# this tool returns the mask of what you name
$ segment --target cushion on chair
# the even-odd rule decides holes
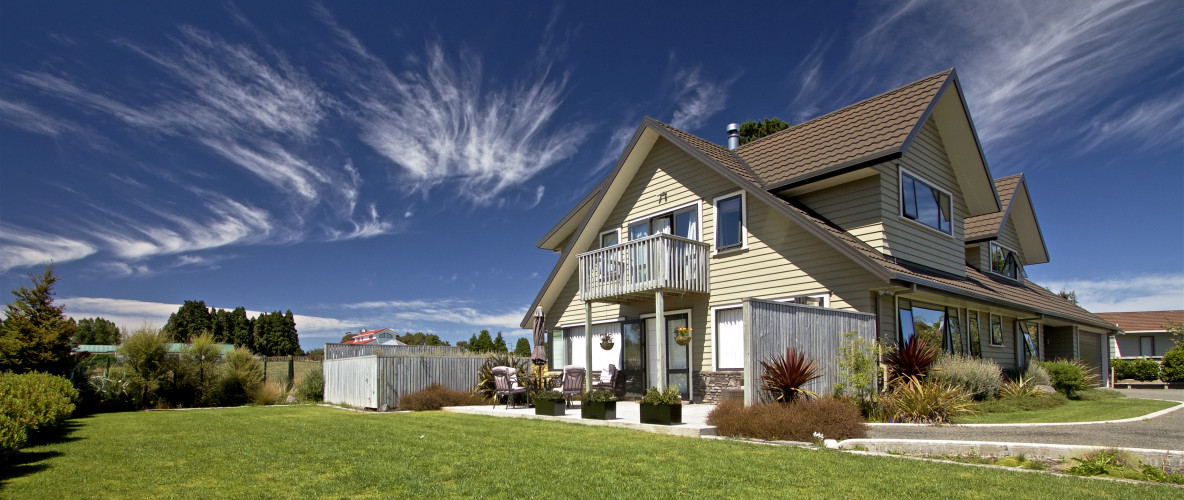
[[[600,371],[599,382],[606,385],[610,384],[612,381],[612,373],[607,368]]]

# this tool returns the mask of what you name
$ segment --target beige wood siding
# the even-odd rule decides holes
[[[883,213],[881,209],[881,182],[879,174],[798,196],[795,200],[826,219],[873,247],[883,250]]]
[[[1023,250],[1019,239],[1017,231],[1009,216],[1004,223],[998,239],[998,243],[1015,251],[1020,262],[1023,266],[1027,262],[1024,256]]]
[[[946,155],[942,141],[931,118],[924,126],[905,156],[896,162],[876,166],[881,178],[881,206],[884,229],[884,240],[880,250],[885,254],[960,276],[965,275],[964,221],[967,211],[955,174]],[[897,165],[906,169],[922,179],[951,194],[953,212],[951,217],[952,235],[948,235],[900,216],[899,172]]]
[[[982,248],[979,244],[966,245],[966,263],[980,270],[987,270],[983,266],[984,262],[982,254]]]

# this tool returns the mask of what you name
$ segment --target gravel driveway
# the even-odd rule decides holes
[[[971,440],[976,441],[1041,443],[1155,449],[1184,450],[1184,408],[1156,418],[1129,423],[1039,426],[977,427],[958,426],[936,427],[892,427],[870,426],[867,438],[876,439]],[[1184,390],[1120,389],[1128,397],[1171,400],[1184,402]]]

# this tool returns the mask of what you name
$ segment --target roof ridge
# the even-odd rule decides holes
[[[862,104],[892,95],[928,81],[939,76],[949,76],[955,70],[951,68],[943,71],[894,88],[869,97],[851,104],[791,126],[775,133],[762,137],[744,144],[737,147],[735,151],[751,149],[752,145],[795,129],[831,116]]]

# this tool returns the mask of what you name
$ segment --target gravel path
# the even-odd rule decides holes
[[[976,427],[957,426],[939,427],[890,427],[874,426],[869,428],[868,438],[879,439],[968,440],[976,441],[1040,443],[1156,449],[1184,450],[1184,410],[1178,410],[1156,418],[1131,423],[1041,426]],[[1184,401],[1184,390],[1121,389],[1128,397]]]

